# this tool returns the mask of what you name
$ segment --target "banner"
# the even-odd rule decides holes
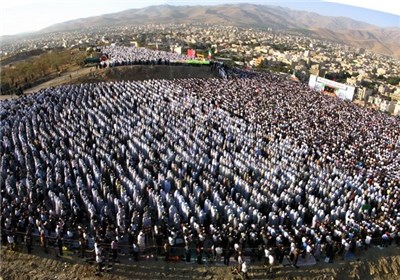
[[[193,49],[188,49],[187,52],[187,56],[193,59],[194,59],[196,55],[196,51]]]

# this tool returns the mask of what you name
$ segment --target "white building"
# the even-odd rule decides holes
[[[392,101],[384,100],[380,103],[380,110],[392,114],[394,113],[395,105],[396,107],[396,102]]]
[[[373,92],[373,90],[368,88],[363,87],[359,87],[358,89],[357,87],[357,99],[362,100],[368,100],[369,96],[371,96]]]
[[[393,114],[393,115],[398,116],[400,116],[400,101],[397,101],[397,102],[394,107]]]

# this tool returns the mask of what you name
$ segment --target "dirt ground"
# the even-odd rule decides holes
[[[42,89],[46,88],[53,87],[64,84],[74,83],[78,81],[82,78],[90,75],[95,73],[96,71],[95,67],[88,67],[86,68],[77,68],[72,71],[61,74],[60,77],[57,77],[46,82],[25,90],[24,91],[24,95],[26,95],[37,92]],[[20,96],[13,94],[15,95],[0,95],[0,102],[1,100],[10,99],[14,99],[19,97]]]
[[[188,264],[184,262],[174,263],[167,263],[163,260],[150,260],[142,259],[138,262],[134,262],[127,256],[122,256],[119,263],[114,264],[108,272],[104,272],[100,275],[96,275],[96,262],[89,263],[79,257],[77,253],[66,252],[63,257],[58,257],[54,248],[51,249],[49,254],[45,254],[42,248],[36,247],[31,255],[27,255],[24,248],[20,247],[15,251],[10,251],[2,247],[0,258],[0,280],[19,279],[35,280],[58,279],[62,280],[77,279],[114,279],[118,280],[133,279],[210,279],[220,280],[243,279],[239,276],[231,273],[232,267],[213,264]],[[367,251],[363,251],[352,261],[337,260],[330,264],[320,261],[314,266],[295,268],[291,266],[283,266],[277,265],[272,268],[272,272],[268,272],[267,268],[261,263],[250,263],[249,268],[248,279],[271,279],[282,280],[286,279],[297,280],[322,280],[341,279],[367,280],[371,279],[384,280],[400,279],[400,247],[393,245],[384,249],[376,247],[371,248]]]
[[[103,69],[97,68],[94,66],[82,68],[76,68],[62,74],[60,76],[28,89],[24,90],[24,95],[35,93],[45,88],[55,87],[61,85],[69,84],[92,83],[125,80],[145,80],[154,78],[159,79],[186,78],[196,77],[201,78],[206,78],[215,77],[216,74],[211,72],[209,67],[183,66],[175,66],[159,65],[155,66],[147,65],[136,65],[134,66],[129,66]],[[20,97],[14,94],[15,95],[0,95],[0,100],[13,99]]]
[[[24,91],[24,94],[27,94],[39,91],[40,89],[58,86],[58,85],[67,84],[73,82],[74,82],[80,78],[81,78],[88,75],[96,70],[95,67],[89,67],[85,68],[76,68],[75,70],[68,72],[64,73],[58,77],[46,82],[39,85],[31,88]]]

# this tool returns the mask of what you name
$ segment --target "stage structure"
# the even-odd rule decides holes
[[[354,96],[355,89],[356,88],[351,86],[347,85],[334,81],[328,79],[313,75],[310,75],[309,84],[310,88],[311,88],[324,93],[333,95],[333,94],[342,99],[352,101]]]

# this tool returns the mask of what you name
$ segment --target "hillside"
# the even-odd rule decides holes
[[[346,29],[334,30],[323,28],[318,28],[310,29],[312,36],[347,44],[357,47],[361,47],[372,50],[374,53],[389,55],[395,57],[400,58],[400,29],[396,28],[379,28],[377,27],[372,29],[358,30],[352,30]]]
[[[276,30],[285,30],[290,29],[311,31],[312,36],[344,43],[358,47],[362,46],[370,49],[375,52],[400,57],[400,28],[382,28],[363,22],[344,17],[329,17],[310,12],[294,10],[277,6],[242,4],[230,5],[204,6],[177,6],[165,5],[153,6],[140,9],[132,9],[116,13],[74,20],[54,25],[42,30],[44,32],[64,31],[80,29],[84,26],[93,28],[94,27],[147,24],[192,23],[235,25],[234,26],[266,28],[270,27]]]
[[[83,26],[89,27],[117,25],[161,23],[159,24],[178,23],[230,24],[233,25],[251,27],[257,26],[262,27],[269,27],[281,29],[291,28],[302,29],[308,29],[316,27],[334,30],[341,29],[348,29],[363,30],[376,28],[375,26],[362,22],[343,17],[330,17],[322,16],[316,13],[294,10],[287,8],[276,6],[259,5],[249,4],[228,5],[206,6],[176,6],[166,5],[152,6],[140,9],[132,9],[116,13],[68,21],[54,25],[42,30],[44,32],[48,32],[79,29]]]

